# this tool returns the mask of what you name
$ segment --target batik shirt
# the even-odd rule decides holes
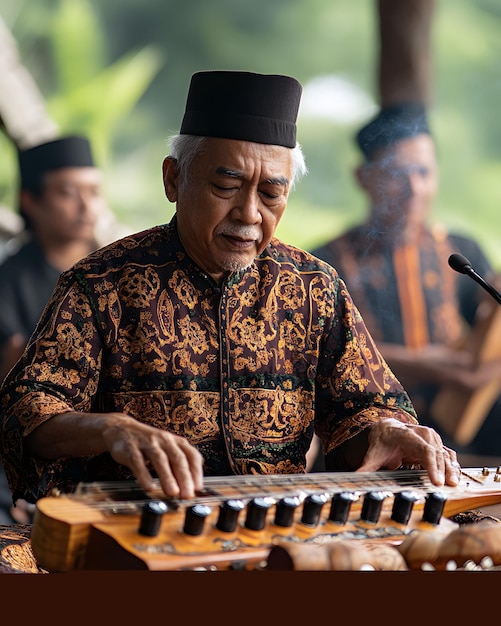
[[[381,418],[391,416],[408,423],[417,423],[409,398],[377,350],[343,282],[329,265],[298,249],[274,239],[248,269],[233,273],[219,286],[187,256],[178,237],[175,219],[170,223],[124,238],[94,253],[63,274],[27,350],[2,387],[0,402],[3,423],[2,442],[3,462],[14,496],[34,501],[54,487],[65,490],[79,481],[131,479],[130,470],[115,463],[109,454],[52,461],[30,457],[23,445],[23,437],[52,416],[70,411],[87,412],[123,412],[140,421],[187,438],[204,455],[206,475],[302,472],[314,429],[321,437],[325,452],[329,452]]]

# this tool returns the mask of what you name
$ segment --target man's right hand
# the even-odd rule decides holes
[[[143,489],[147,491],[154,488],[153,471],[158,477],[162,488],[167,496],[177,496],[184,499],[194,497],[203,487],[203,458],[199,451],[184,438],[174,434],[142,423],[124,413],[80,413],[72,412],[54,416],[36,428],[26,439],[26,444],[30,452],[36,456],[53,460],[66,456],[80,457],[100,454],[108,452],[116,462],[129,468]]]
[[[115,461],[130,468],[141,486],[148,492],[154,485],[149,467],[155,470],[163,490],[167,496],[178,496],[182,498],[190,498],[203,488],[203,456],[185,438],[141,423],[125,415],[125,420],[112,421],[103,431],[103,436],[107,449]]]

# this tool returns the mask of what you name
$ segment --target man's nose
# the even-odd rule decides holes
[[[103,204],[102,198],[93,193],[80,192],[79,195],[79,205],[81,213],[94,217],[96,217],[99,213]]]
[[[424,188],[425,183],[425,179],[421,172],[415,171],[417,172],[412,172],[408,174],[408,185],[413,195],[417,195],[421,193]]]
[[[260,223],[262,220],[260,199],[258,192],[253,190],[243,191],[243,189],[239,195],[237,206],[235,207],[234,214],[243,222],[247,224],[253,224]]]

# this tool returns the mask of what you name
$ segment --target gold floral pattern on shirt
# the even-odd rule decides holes
[[[82,459],[60,459],[54,462],[31,458],[23,447],[23,436],[54,415],[69,411],[100,412],[125,412],[140,421],[185,437],[203,453],[206,474],[304,471],[306,455],[314,429],[322,436],[324,448],[330,451],[388,413],[404,421],[415,421],[415,413],[406,394],[378,352],[343,282],[332,268],[312,256],[275,239],[247,270],[233,274],[219,287],[186,256],[172,223],[133,235],[93,253],[62,276],[35,335],[21,362],[12,370],[0,393],[0,409],[2,413],[2,456],[15,496],[33,501],[55,486],[67,485],[80,480],[129,478],[128,469],[117,465],[108,454]]]

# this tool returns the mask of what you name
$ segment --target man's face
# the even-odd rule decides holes
[[[41,196],[36,198],[31,194],[23,206],[31,221],[38,236],[44,239],[62,243],[74,241],[93,240],[95,226],[99,215],[105,206],[105,200],[102,193],[102,177],[99,169],[92,167],[63,168],[47,173],[44,178],[43,189]]]
[[[164,162],[164,181],[166,194],[170,201],[175,202],[179,235],[189,255],[196,263],[219,282],[227,273],[247,268],[269,243],[286,208],[292,173],[291,149],[283,147],[227,139],[207,138],[203,151],[194,160],[189,172],[184,176],[180,176],[175,163],[168,158]]]
[[[390,148],[383,149],[374,161],[362,167],[363,186],[371,198],[372,210],[372,219],[379,225],[405,235],[414,231],[425,223],[436,195],[438,186],[438,171],[434,143],[429,135],[424,134],[400,141]]]

